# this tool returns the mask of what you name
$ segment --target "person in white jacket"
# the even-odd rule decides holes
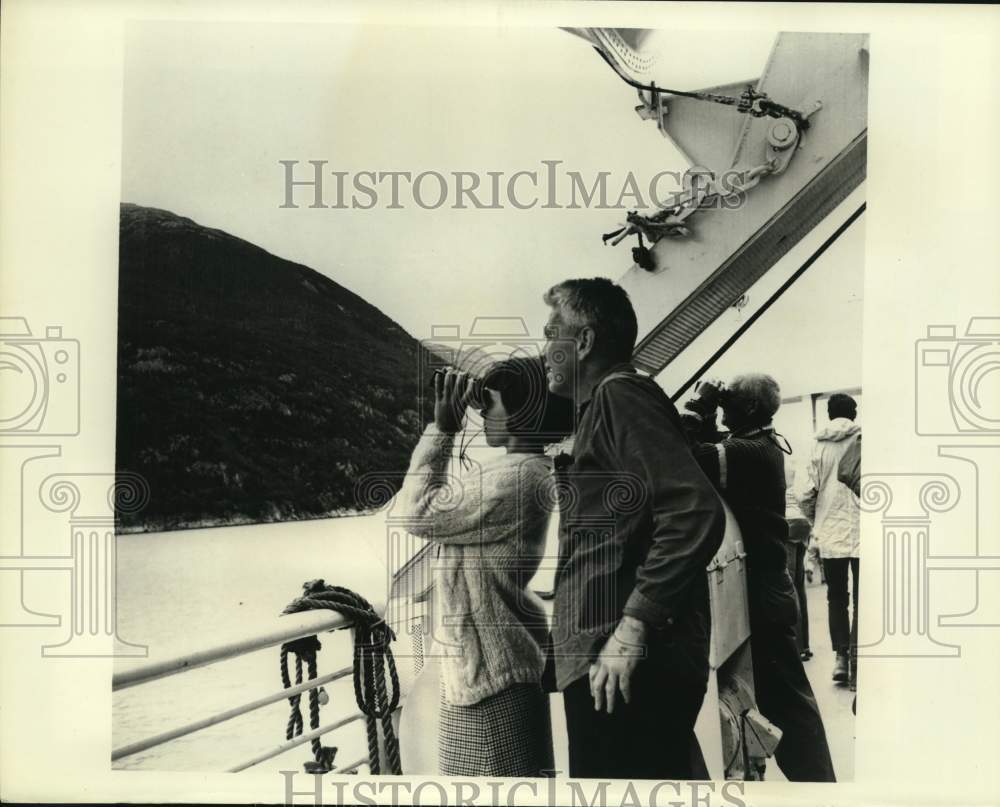
[[[856,658],[859,569],[859,538],[860,514],[859,501],[855,493],[838,479],[838,466],[843,455],[860,435],[861,427],[856,423],[857,403],[851,396],[837,393],[828,399],[829,424],[818,432],[808,467],[810,487],[800,501],[802,512],[813,523],[812,534],[821,556],[827,586],[828,614],[831,643],[836,656],[832,679],[838,682],[848,682],[852,689],[856,688]],[[850,574],[853,609],[849,616],[848,578]]]

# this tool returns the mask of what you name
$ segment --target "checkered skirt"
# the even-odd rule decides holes
[[[549,703],[549,698],[539,685],[516,684],[471,706],[449,705],[441,695],[439,754],[441,775],[455,775],[509,777],[533,777],[549,775],[554,766]]]

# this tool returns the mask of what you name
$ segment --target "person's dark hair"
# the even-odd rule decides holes
[[[843,393],[837,393],[830,396],[827,405],[828,415],[829,419],[844,418],[854,420],[857,413],[857,403],[851,396]]]
[[[543,297],[545,303],[558,311],[563,322],[578,329],[589,325],[597,336],[595,348],[598,353],[617,362],[630,361],[635,345],[638,330],[635,312],[627,293],[623,288],[607,278],[568,279],[550,288]]]
[[[572,401],[549,392],[544,363],[541,358],[516,357],[498,362],[490,367],[483,377],[483,386],[499,393],[504,406],[508,413],[507,432],[524,436],[538,435],[541,442],[556,442],[574,431],[575,408]]]

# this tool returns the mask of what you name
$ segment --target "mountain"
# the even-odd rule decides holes
[[[121,530],[160,530],[205,525],[318,517],[356,509],[355,483],[367,472],[402,473],[422,429],[417,384],[420,364],[428,355],[417,341],[375,307],[327,277],[307,267],[279,258],[248,242],[170,212],[126,203],[121,206],[119,271],[117,469],[142,474],[151,489],[148,503],[139,513],[117,512]]]

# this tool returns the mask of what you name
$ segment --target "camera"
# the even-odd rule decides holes
[[[1000,434],[1000,317],[972,317],[962,337],[957,336],[955,326],[928,326],[927,337],[916,342],[916,382],[915,397],[917,434],[926,435],[952,435],[960,433]]]
[[[62,327],[46,327],[44,338],[33,336],[26,320],[20,317],[2,317],[0,321],[0,382],[4,390],[0,415],[0,435],[19,435],[28,434],[62,436],[79,434],[79,341],[62,338]]]
[[[732,399],[732,393],[722,381],[699,381],[695,386],[694,390],[697,397],[686,403],[685,408],[700,414],[708,414],[717,407],[725,408]]]

